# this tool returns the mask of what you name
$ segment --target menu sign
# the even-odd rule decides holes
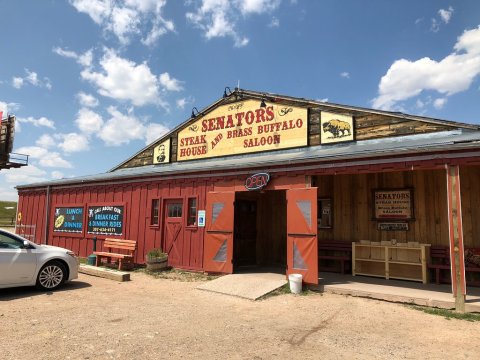
[[[279,104],[266,103],[262,108],[259,100],[248,100],[222,106],[201,117],[178,133],[178,150],[177,157],[178,161],[239,154],[297,147],[307,145],[307,130],[308,124],[307,109]]]
[[[124,206],[88,206],[88,220],[87,233],[90,234],[110,235],[119,236],[123,234],[124,218]]]
[[[413,218],[412,195],[412,191],[409,189],[404,189],[400,190],[374,190],[374,208],[375,212],[374,217],[377,219],[385,219],[408,220]]]
[[[56,207],[54,217],[54,226],[53,231],[58,232],[83,233],[83,223],[84,207]]]

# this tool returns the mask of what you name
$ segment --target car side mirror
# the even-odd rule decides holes
[[[30,243],[26,240],[24,240],[23,243],[23,248],[27,249],[30,248]]]

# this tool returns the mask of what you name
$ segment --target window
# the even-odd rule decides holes
[[[158,199],[152,199],[151,210],[151,225],[159,225],[159,210],[160,200]]]
[[[178,218],[182,217],[182,203],[169,203],[167,206],[167,211],[168,217]]]
[[[332,201],[329,197],[325,199],[318,199],[318,217],[317,221],[319,230],[321,228],[332,228]]]
[[[13,238],[4,234],[0,234],[0,248],[7,249],[19,249],[23,248],[23,242],[19,240]]]
[[[195,198],[189,198],[188,201],[188,209],[187,226],[196,226],[197,224],[197,199]]]

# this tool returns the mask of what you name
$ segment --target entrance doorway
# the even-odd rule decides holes
[[[287,221],[286,192],[281,190],[276,191],[252,192],[236,192],[235,197],[234,228],[234,243],[233,258],[234,270],[237,272],[254,268],[257,272],[259,268],[270,269],[275,269],[284,273],[287,265],[286,259],[287,253]]]

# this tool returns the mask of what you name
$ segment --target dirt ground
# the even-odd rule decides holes
[[[449,320],[412,309],[407,306],[366,299],[316,293],[305,296],[288,294],[273,296],[256,302],[195,289],[200,280],[194,277],[188,281],[154,278],[143,273],[132,273],[132,281],[123,283],[80,274],[80,278],[54,293],[41,293],[29,288],[8,289],[0,290],[0,359],[223,359],[478,359],[480,352],[480,322]]]

